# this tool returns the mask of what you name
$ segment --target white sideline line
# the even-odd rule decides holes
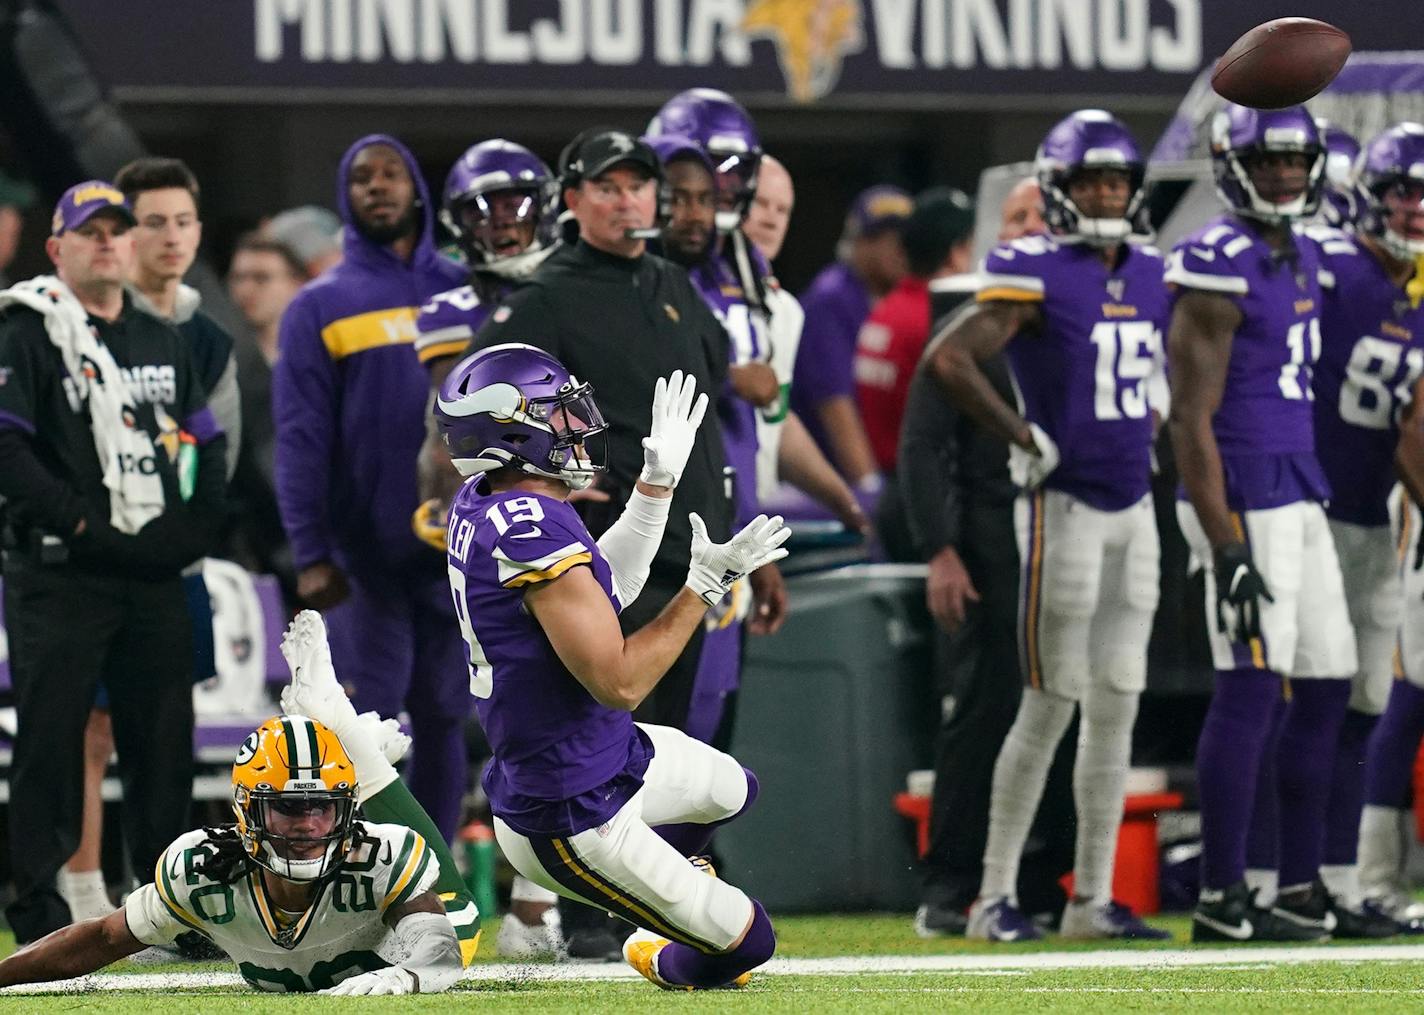
[[[1050,952],[1009,955],[993,954],[772,959],[757,975],[785,976],[944,973],[968,973],[980,975],[1017,975],[1036,970],[1133,968],[1147,970],[1202,967],[1262,968],[1271,964],[1340,963],[1424,961],[1424,944],[1329,947],[1218,948],[1185,950]],[[100,974],[65,981],[5,988],[0,995],[75,993],[106,991],[174,991],[245,986],[238,973]],[[623,964],[501,964],[479,964],[466,971],[463,980],[494,985],[502,981],[553,982],[637,980],[640,974]],[[1162,988],[1170,993],[1181,988]],[[1039,993],[1053,988],[1036,988]]]

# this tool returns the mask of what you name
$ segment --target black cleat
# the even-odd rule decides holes
[[[1296,928],[1312,935],[1308,940],[1328,941],[1338,925],[1334,909],[1334,902],[1321,880],[1318,878],[1308,886],[1279,893],[1271,911],[1282,923]],[[1292,937],[1285,940],[1300,940],[1300,938]]]
[[[1378,939],[1398,935],[1405,930],[1400,924],[1370,901],[1365,901],[1359,911],[1350,910],[1332,898],[1332,909],[1336,922],[1332,935],[1336,939]]]
[[[622,961],[623,955],[622,944],[610,930],[605,928],[588,928],[578,930],[567,936],[566,941],[567,954],[570,960],[585,962],[613,962]]]
[[[969,918],[964,910],[926,902],[921,904],[916,911],[913,922],[913,930],[920,938],[931,938],[949,936],[965,936]]]
[[[1271,910],[1258,907],[1254,904],[1255,893],[1247,888],[1244,882],[1239,882],[1224,891],[1220,899],[1200,902],[1193,914],[1191,940],[1195,943],[1241,943],[1261,941],[1313,942],[1329,939],[1326,935],[1283,918]]]

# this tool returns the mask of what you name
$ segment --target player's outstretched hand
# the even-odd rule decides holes
[[[320,991],[321,994],[344,996],[390,995],[412,994],[417,993],[417,983],[414,975],[404,968],[398,967],[387,967],[349,977],[333,987]]]
[[[669,378],[658,378],[655,387],[650,435],[642,440],[645,461],[640,480],[652,486],[675,488],[685,468],[708,404],[707,394],[696,394],[696,378],[677,369]]]
[[[1274,602],[1263,577],[1257,569],[1245,544],[1236,541],[1216,549],[1214,564],[1217,600],[1217,626],[1232,642],[1245,643],[1261,636],[1261,601]]]
[[[698,514],[692,513],[689,517],[692,529],[691,562],[686,584],[709,605],[716,605],[736,581],[765,564],[785,558],[788,551],[781,546],[792,534],[781,516],[759,515],[726,543],[712,543],[707,536],[705,524]]]

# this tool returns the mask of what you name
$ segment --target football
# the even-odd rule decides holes
[[[1241,105],[1264,109],[1277,109],[1299,104],[1319,93],[1339,73],[1351,51],[1351,42],[1347,34],[1335,26],[1310,18],[1286,17],[1263,23],[1243,34],[1216,63],[1211,80],[1213,89],[1224,98]]]

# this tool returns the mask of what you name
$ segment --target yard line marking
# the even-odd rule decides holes
[[[1144,971],[1209,967],[1255,971],[1275,964],[1398,962],[1424,962],[1424,944],[1399,945],[1315,946],[1049,952],[1018,954],[964,954],[787,959],[775,958],[760,970],[758,976],[850,976],[872,974],[960,973],[984,976],[1020,975],[1036,970],[1131,968]],[[0,996],[22,993],[32,994],[81,993],[97,991],[168,991],[244,987],[244,982],[236,972],[97,974],[66,981],[0,989]],[[501,981],[532,982],[616,981],[641,979],[640,974],[622,963],[595,965],[480,963],[466,969],[463,980],[496,987]],[[1093,990],[1104,992],[1126,988],[1061,988],[1066,992]],[[1160,993],[1183,992],[1183,988],[1163,988]],[[1060,988],[1030,988],[1050,993]],[[1301,993],[1324,993],[1302,988]]]

